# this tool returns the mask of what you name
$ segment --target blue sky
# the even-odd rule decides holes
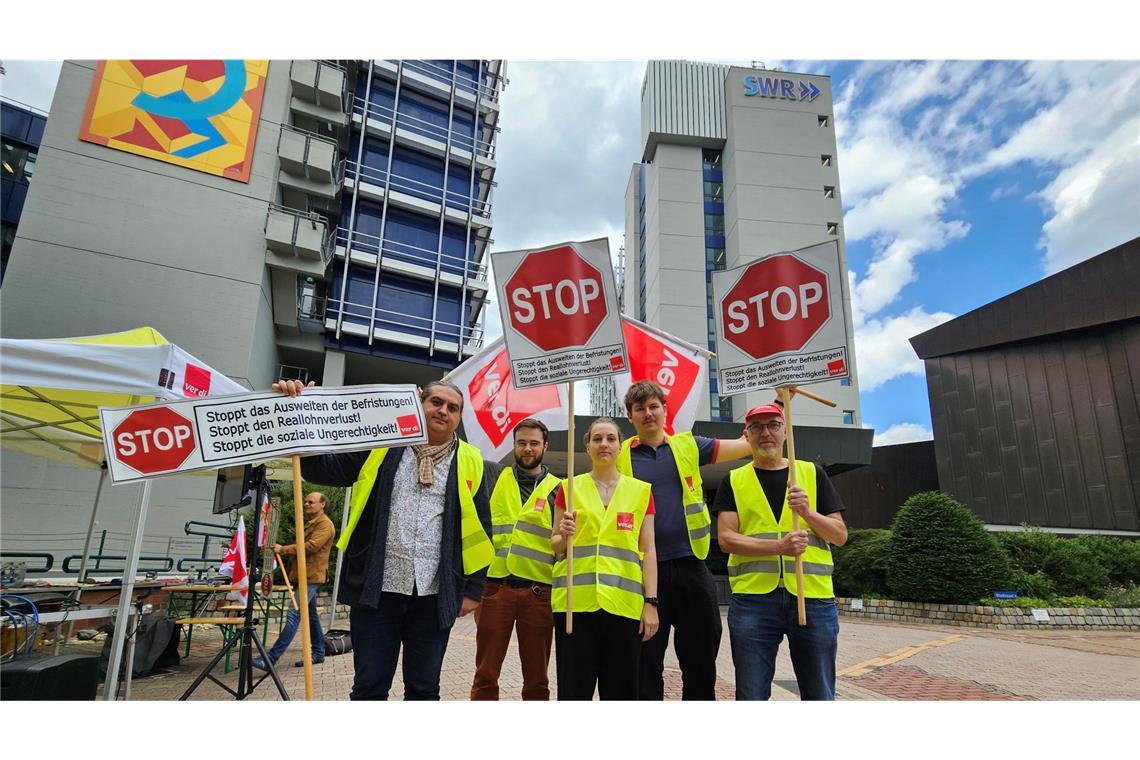
[[[876,429],[879,444],[930,438],[930,419],[922,366],[906,339],[1140,234],[1140,63],[1104,61],[875,61],[772,58],[764,63],[796,72],[830,75],[832,81],[845,231],[852,289],[863,423]],[[617,61],[546,61],[509,59],[509,83],[503,98],[495,206],[495,251],[608,235],[614,255],[622,242],[624,189],[630,167],[639,157],[640,90],[645,59]],[[47,109],[59,64],[5,59],[6,75],[0,79],[3,95]],[[750,65],[751,61],[693,50],[650,50],[650,55]],[[501,332],[496,306],[487,310],[488,338]],[[588,393],[578,394],[580,412],[588,413]]]

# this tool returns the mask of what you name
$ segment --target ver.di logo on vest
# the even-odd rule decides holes
[[[744,96],[759,96],[797,101],[813,101],[822,92],[813,83],[800,80],[781,79],[748,75],[743,78]]]

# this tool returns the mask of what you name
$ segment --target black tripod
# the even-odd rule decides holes
[[[268,656],[256,630],[257,621],[253,616],[255,579],[260,578],[259,557],[255,539],[253,551],[249,555],[247,598],[243,624],[182,695],[178,700],[185,701],[205,679],[209,679],[239,700],[243,700],[255,690],[266,678],[271,676],[283,700],[288,701],[289,697],[273,663]],[[253,490],[254,518],[254,536],[259,536],[261,528],[261,505],[268,492],[264,465],[246,468],[246,492]],[[239,646],[238,683],[236,691],[213,676],[211,672],[235,645]],[[252,662],[253,647],[255,647],[268,672],[255,680]],[[234,509],[247,503],[244,498],[241,503],[233,505]]]

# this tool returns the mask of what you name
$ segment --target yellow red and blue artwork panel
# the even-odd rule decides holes
[[[234,180],[248,183],[269,60],[107,60],[98,62],[80,132],[82,140]]]

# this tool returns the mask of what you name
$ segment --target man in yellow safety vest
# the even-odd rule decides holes
[[[754,460],[726,474],[716,495],[719,546],[729,554],[728,573],[732,592],[727,620],[735,672],[737,700],[769,700],[777,652],[783,637],[787,635],[801,700],[834,700],[838,617],[832,584],[833,564],[830,545],[841,546],[847,541],[843,502],[821,466],[810,461],[796,461],[796,485],[789,486],[789,461],[782,456],[786,432],[781,406],[769,403],[748,410],[745,429]],[[806,626],[798,625],[795,558],[802,555]],[[793,531],[793,513],[801,518],[801,530]]]
[[[305,480],[325,486],[352,486],[347,525],[336,545],[345,554],[337,601],[349,605],[353,647],[354,677],[351,700],[386,700],[403,647],[404,700],[438,700],[443,659],[454,621],[478,608],[492,556],[489,490],[484,478],[484,460],[477,449],[456,436],[463,403],[461,391],[451,383],[434,380],[420,391],[429,439],[425,444],[387,449],[303,457],[301,468]],[[301,381],[279,381],[272,389],[287,395],[297,396],[304,390]]]
[[[499,696],[499,677],[513,632],[517,635],[518,652],[523,676],[522,700],[549,700],[548,670],[553,638],[553,615],[551,607],[551,586],[554,557],[551,545],[553,502],[552,493],[562,481],[541,464],[548,445],[548,428],[539,420],[527,417],[514,428],[514,465],[504,468],[492,462],[487,463],[487,481],[494,484],[491,494],[492,535],[495,551],[481,605],[476,612],[476,669],[471,690],[471,700],[497,700]]]

